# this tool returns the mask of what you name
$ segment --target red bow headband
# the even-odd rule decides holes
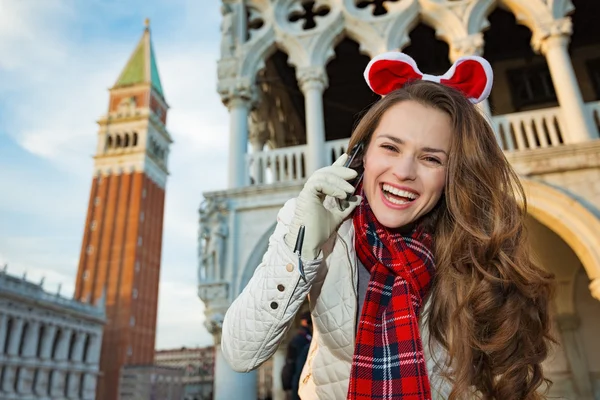
[[[402,52],[387,52],[377,56],[370,61],[365,70],[364,77],[371,90],[382,96],[402,87],[410,81],[419,80],[426,80],[436,82],[459,90],[473,103],[481,102],[489,96],[493,81],[493,74],[491,66],[488,61],[481,57],[475,56],[460,57],[443,76],[436,76],[422,73],[418,68],[414,59]]]

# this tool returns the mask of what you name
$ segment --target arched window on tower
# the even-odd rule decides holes
[[[124,138],[124,147],[129,147],[130,141],[130,137],[129,133],[125,133]]]
[[[138,140],[138,136],[137,132],[133,132],[132,142],[132,146],[134,147],[137,146]]]
[[[113,139],[111,135],[108,135],[106,141],[106,147],[107,149],[111,149],[113,146]]]
[[[116,136],[115,144],[115,148],[120,148],[122,145],[122,141],[121,136],[122,135],[118,134]]]

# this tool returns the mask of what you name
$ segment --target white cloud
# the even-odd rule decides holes
[[[218,2],[209,5],[193,0],[182,0],[147,3],[133,0],[140,7],[123,7],[121,2],[111,1],[88,3],[91,11],[78,2],[53,0],[37,1],[0,0],[0,95],[0,147],[3,133],[28,153],[19,154],[8,164],[0,162],[1,166],[12,168],[0,176],[0,188],[8,189],[0,199],[0,217],[17,213],[22,218],[12,218],[9,225],[0,227],[0,259],[9,262],[9,269],[18,274],[26,270],[33,281],[46,275],[46,287],[54,289],[62,282],[62,293],[72,293],[77,266],[90,183],[97,128],[95,121],[106,111],[108,96],[106,89],[112,85],[141,35],[141,22],[146,15],[152,18],[153,38],[160,73],[167,100],[171,106],[167,126],[175,141],[171,150],[165,217],[157,344],[159,348],[207,344],[210,337],[203,326],[203,306],[196,294],[196,250],[198,209],[202,192],[226,187],[228,115],[216,92],[216,62],[218,47]]]

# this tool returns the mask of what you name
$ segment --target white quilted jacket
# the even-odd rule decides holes
[[[225,358],[235,371],[248,372],[256,368],[273,355],[289,328],[295,316],[308,294],[313,322],[313,336],[307,360],[301,375],[299,393],[302,400],[318,399],[322,400],[346,399],[355,338],[357,316],[357,261],[354,249],[354,228],[351,219],[345,221],[323,247],[323,258],[305,264],[306,283],[298,273],[298,260],[284,242],[284,236],[288,231],[288,226],[294,214],[295,199],[291,199],[280,210],[275,231],[270,238],[268,250],[247,286],[229,308],[224,319],[222,334],[222,349]],[[428,360],[429,373],[433,387],[436,380],[432,375],[433,363]],[[335,203],[328,198],[325,204],[331,208]],[[445,398],[444,394],[439,392],[433,398]],[[427,344],[427,338],[423,336],[423,342]]]

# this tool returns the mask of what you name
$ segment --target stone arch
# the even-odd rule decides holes
[[[522,178],[521,181],[526,193],[529,214],[556,233],[574,252],[581,262],[590,280],[600,279],[600,211],[596,208],[577,196],[561,188],[551,186],[545,183],[527,178]],[[594,297],[600,300],[600,293],[592,293]]]
[[[115,144],[115,148],[120,148],[122,145],[122,139],[120,134],[118,134],[116,135]]]
[[[446,4],[442,4],[430,2],[423,2],[421,7],[420,18],[422,22],[435,29],[437,37],[445,41],[450,45],[455,39],[462,38],[468,35],[466,24],[461,19],[459,15],[450,7]]]
[[[107,149],[111,149],[113,146],[113,140],[112,135],[107,135],[106,142],[106,147]]]
[[[124,138],[124,142],[123,147],[129,147],[130,143],[130,137],[129,133],[125,133]]]
[[[273,223],[265,232],[258,241],[246,263],[239,277],[233,294],[234,298],[245,288],[255,271],[262,261],[262,259],[268,248],[270,236],[272,235],[275,230],[277,223]]]
[[[474,34],[481,32],[489,26],[489,22],[486,17],[497,7],[497,0],[480,0],[472,3],[472,5],[468,11],[468,15],[466,19],[467,23],[466,22],[467,35]]]
[[[132,139],[132,147],[133,147],[137,146],[138,142],[138,136],[137,132],[133,132]]]
[[[260,33],[247,43],[244,56],[242,59],[239,74],[242,77],[248,77],[254,84],[258,72],[265,67],[265,61],[276,51],[277,47],[274,30],[272,26],[268,26],[270,28],[259,31]]]
[[[548,23],[555,19],[545,2],[545,0],[530,0],[526,1],[518,0],[498,0],[498,4],[505,7],[513,13],[518,23],[526,26],[535,34],[540,26],[546,23]]]

